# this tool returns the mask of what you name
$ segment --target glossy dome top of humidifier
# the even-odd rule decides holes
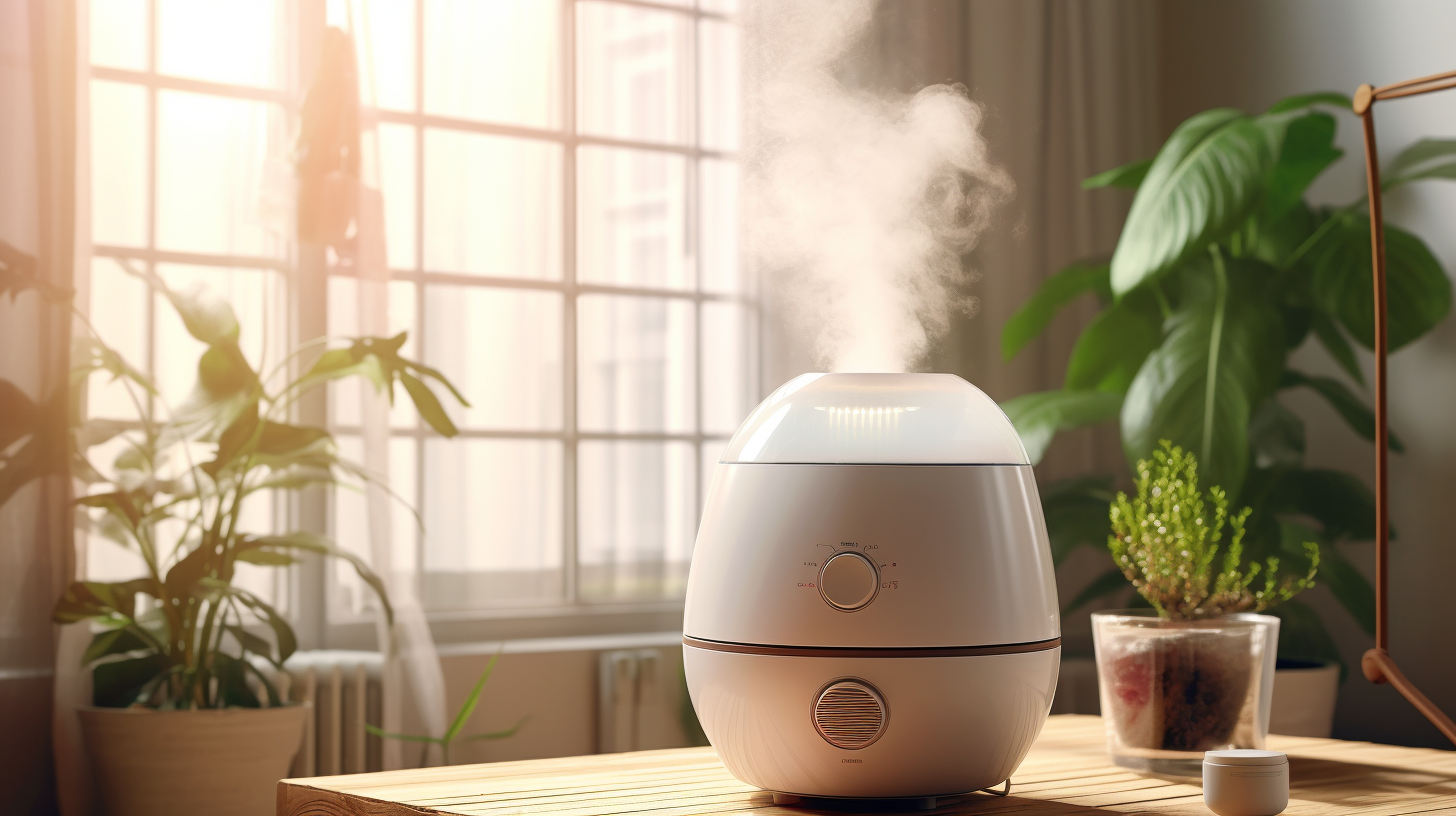
[[[1000,465],[1029,464],[1029,459],[1014,427],[999,406],[975,386],[952,374],[832,374],[803,374],[775,390],[743,423],[725,450],[721,461],[726,463],[839,464],[957,464]]]

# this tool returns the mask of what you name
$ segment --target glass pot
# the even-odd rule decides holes
[[[1267,738],[1277,646],[1279,620],[1273,616],[1244,613],[1197,621],[1177,621],[1158,618],[1152,610],[1121,610],[1093,613],[1092,622],[1102,716],[1106,724],[1109,755],[1119,765],[1147,772],[1199,776],[1204,751],[1226,749],[1262,749]]]

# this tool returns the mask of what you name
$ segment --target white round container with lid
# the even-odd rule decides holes
[[[1289,805],[1289,767],[1287,756],[1281,752],[1261,750],[1234,749],[1205,752],[1203,764],[1204,799],[1207,807],[1219,816],[1276,816]]]
[[[1040,729],[1050,705],[1060,659],[1059,620],[1053,569],[1034,474],[1018,435],[996,403],[963,379],[945,374],[809,374],[785,384],[758,407],[727,446],[708,493],[689,578],[684,623],[684,660],[690,694],[705,731],[731,773],[752,784],[781,793],[821,797],[924,797],[965,792],[999,784],[1017,767]]]

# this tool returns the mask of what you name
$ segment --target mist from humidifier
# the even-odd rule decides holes
[[[901,372],[913,368],[948,330],[955,315],[974,313],[978,302],[963,290],[970,276],[961,261],[987,227],[996,206],[1009,199],[1015,187],[1007,174],[992,162],[980,130],[982,113],[961,85],[932,85],[912,94],[858,87],[842,78],[866,73],[861,46],[876,9],[876,0],[757,0],[748,4],[744,18],[749,83],[744,100],[748,126],[743,156],[745,233],[748,249],[797,329],[812,337],[816,363],[833,372]]]

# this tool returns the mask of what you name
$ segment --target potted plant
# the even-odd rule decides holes
[[[266,491],[294,491],[307,486],[338,484],[341,476],[370,477],[338,456],[334,440],[325,429],[289,423],[290,410],[303,394],[331,380],[362,375],[392,396],[395,383],[402,383],[418,411],[443,436],[457,433],[425,380],[436,380],[465,402],[440,373],[398,355],[405,338],[360,337],[333,349],[319,342],[297,348],[269,374],[256,370],[238,346],[239,324],[228,304],[201,287],[178,292],[156,276],[143,276],[175,306],[189,334],[206,345],[198,362],[198,384],[184,404],[162,418],[152,408],[160,399],[152,383],[96,337],[79,345],[73,383],[103,369],[128,385],[140,422],[94,420],[76,424],[73,475],[90,489],[77,500],[93,530],[140,555],[146,572],[125,582],[75,581],[55,606],[56,622],[90,624],[97,630],[82,660],[92,667],[95,706],[79,713],[107,812],[116,816],[170,812],[257,814],[273,812],[276,786],[298,748],[307,711],[281,699],[259,662],[280,668],[297,646],[288,620],[264,598],[236,583],[237,565],[289,566],[306,553],[347,559],[378,595],[385,616],[393,618],[383,584],[362,560],[313,531],[274,533],[249,528],[247,509]],[[94,465],[90,453],[104,440],[121,449],[109,465]],[[318,354],[310,366],[299,362],[308,353]]]
[[[1226,493],[1216,486],[1201,492],[1195,457],[1164,440],[1150,459],[1138,462],[1135,498],[1120,492],[1110,506],[1111,534],[1107,540],[1115,567],[1152,609],[1094,613],[1093,628],[1103,714],[1107,723],[1110,755],[1117,764],[1164,773],[1198,774],[1204,750],[1262,747],[1267,734],[1279,620],[1258,614],[1312,586],[1320,561],[1318,544],[1306,542],[1308,574],[1281,574],[1279,557],[1244,563],[1243,543],[1250,507],[1230,516]]]
[[[1224,487],[1229,502],[1252,508],[1241,546],[1255,562],[1278,556],[1303,570],[1313,566],[1303,542],[1318,544],[1318,577],[1365,633],[1374,635],[1374,596],[1369,583],[1341,549],[1341,543],[1374,538],[1374,497],[1362,479],[1345,471],[1305,466],[1305,424],[1281,399],[1300,388],[1325,399],[1357,435],[1372,440],[1374,424],[1354,346],[1373,345],[1369,220],[1363,195],[1343,207],[1314,207],[1303,199],[1310,184],[1343,155],[1333,142],[1338,122],[1329,109],[1350,111],[1350,99],[1338,93],[1317,93],[1285,99],[1258,115],[1222,108],[1201,113],[1180,124],[1155,157],[1108,171],[1083,182],[1086,189],[1113,187],[1137,191],[1112,258],[1080,261],[1053,275],[1006,324],[1001,340],[1007,360],[1043,331],[1061,307],[1090,292],[1103,304],[1073,346],[1062,389],[1019,396],[1004,405],[1036,462],[1058,431],[1116,419],[1129,463],[1147,458],[1164,438],[1196,454],[1206,480]],[[1451,284],[1441,265],[1419,236],[1387,225],[1389,344],[1393,352],[1430,332],[1450,311]],[[1042,495],[1055,560],[1059,563],[1080,546],[1105,547],[1113,477],[1076,478],[1047,486]],[[1318,667],[1341,659],[1320,615],[1301,602],[1281,604],[1280,656]],[[1421,179],[1456,178],[1456,140],[1426,140],[1405,150],[1383,172],[1387,190]],[[1342,378],[1312,374],[1290,366],[1291,353],[1313,338],[1346,375]],[[1067,604],[1067,613],[1128,587],[1121,570],[1110,568]]]

